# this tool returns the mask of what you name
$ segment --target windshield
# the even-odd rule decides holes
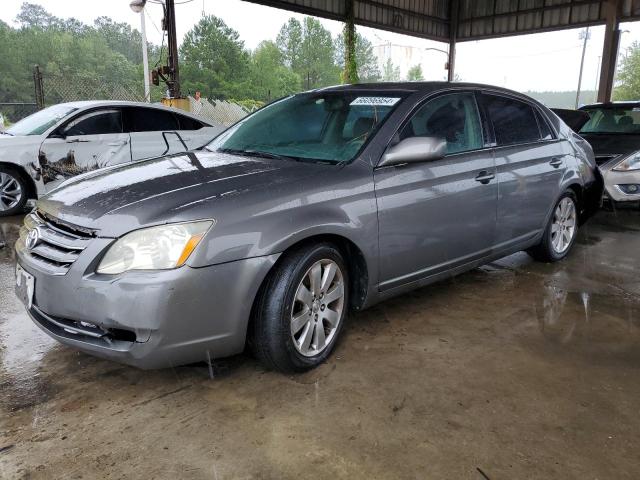
[[[636,134],[640,134],[640,107],[622,107],[591,108],[585,109],[590,115],[590,119],[582,128],[579,133]]]
[[[54,105],[33,114],[16,123],[5,132],[17,136],[40,135],[44,133],[50,128],[56,124],[62,119],[78,109],[67,105]]]
[[[404,94],[384,92],[385,93],[331,92],[316,92],[303,94],[281,100],[262,109],[240,122],[218,137],[206,148],[210,150],[237,154],[289,158],[297,160],[326,161],[336,163],[352,160],[380,126],[383,121],[403,98]]]

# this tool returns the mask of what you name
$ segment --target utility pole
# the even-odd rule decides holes
[[[163,28],[167,31],[168,41],[168,72],[167,70],[168,78],[166,81],[169,89],[169,94],[170,98],[180,98],[179,66],[178,65],[178,52],[176,28],[175,9],[175,0],[165,0],[165,17],[163,23]]]
[[[152,81],[154,85],[158,85],[161,78],[166,84],[168,88],[168,95],[170,99],[181,99],[180,88],[178,58],[178,48],[176,28],[175,5],[175,0],[157,0],[153,2],[162,4],[164,16],[162,24],[163,31],[167,32],[168,55],[167,64],[158,69],[154,69],[151,73]],[[130,7],[134,12],[142,14],[148,0],[131,0]],[[142,17],[143,39],[145,39],[144,28],[145,30],[144,17]],[[145,59],[145,68],[147,64]],[[146,44],[146,40],[142,41]]]
[[[146,32],[145,13],[143,9],[140,13],[141,21],[142,48],[143,58],[144,89],[145,101],[150,103],[150,81],[148,61],[148,50]]]
[[[586,30],[580,32],[580,36],[579,38],[583,40],[583,46],[581,60],[579,75],[577,91],[575,104],[575,108],[578,109],[579,107],[581,88],[583,72],[585,56],[586,52],[587,45],[590,35],[589,27],[587,27]]]

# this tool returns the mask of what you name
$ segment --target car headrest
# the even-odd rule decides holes
[[[465,122],[464,110],[453,107],[450,103],[441,107],[431,115],[427,122],[426,127],[429,136],[444,138],[449,142],[455,142],[460,136],[464,134]]]
[[[354,139],[368,134],[375,128],[376,122],[374,118],[370,117],[360,117],[354,124],[352,134]]]
[[[626,126],[633,125],[633,119],[631,116],[625,115],[627,116],[623,116],[619,119],[618,120],[617,124],[620,126]]]

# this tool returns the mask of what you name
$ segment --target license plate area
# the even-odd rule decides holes
[[[18,264],[16,264],[16,283],[15,290],[18,297],[29,310],[33,305],[33,301],[35,289],[35,278],[25,270]]]

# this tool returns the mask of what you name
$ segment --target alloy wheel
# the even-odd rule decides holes
[[[4,211],[11,210],[19,204],[22,198],[23,193],[22,188],[19,182],[15,177],[8,173],[0,172],[0,211]]]
[[[571,244],[576,232],[577,214],[575,204],[570,197],[564,197],[555,209],[553,222],[551,228],[551,243],[554,250],[557,254],[564,254]]]
[[[316,262],[306,273],[297,288],[291,315],[291,334],[295,348],[303,356],[310,357],[318,355],[330,345],[337,331],[343,315],[345,292],[344,277],[338,264],[332,260],[327,259]]]

